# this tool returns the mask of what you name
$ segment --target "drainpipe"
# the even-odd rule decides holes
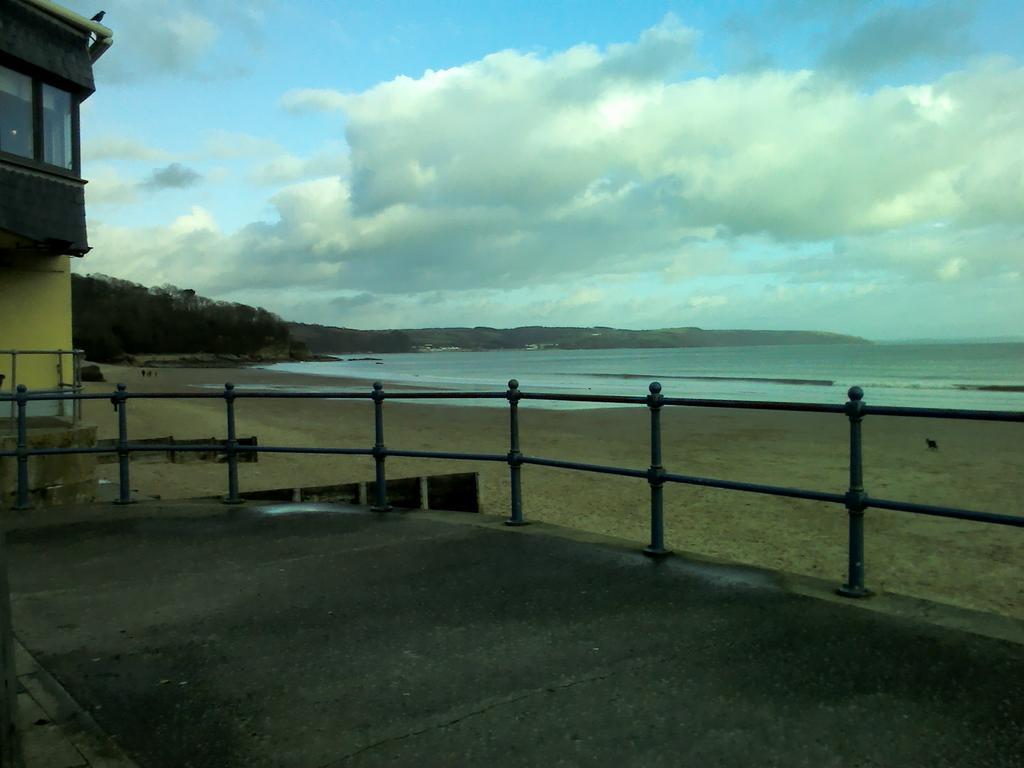
[[[95,35],[95,39],[89,47],[89,54],[92,62],[97,61],[113,43],[113,34],[111,29],[97,22],[92,21],[72,11],[47,0],[24,0],[29,4],[63,21],[76,29]]]

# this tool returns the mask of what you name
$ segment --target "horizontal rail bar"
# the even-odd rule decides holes
[[[872,508],[906,512],[940,517],[960,519],[978,522],[983,522],[1020,527],[1024,527],[1024,516],[1018,516],[984,512],[888,500],[869,497],[866,502]]]
[[[33,393],[25,396],[25,400],[70,400],[75,398],[69,392],[73,393],[81,391],[81,385],[61,383],[59,389],[47,389],[33,390]],[[0,402],[16,402],[17,398],[17,394],[5,394],[0,396]],[[101,398],[109,399],[111,395],[102,395]]]
[[[25,455],[30,456],[94,454],[102,454],[117,453],[119,449],[115,446],[110,447],[65,447],[43,448],[28,449]],[[15,457],[18,455],[16,450],[0,450],[0,458],[11,457]]]
[[[918,418],[945,418],[962,420],[1024,422],[1024,412],[865,405],[861,407],[863,415],[899,416]],[[793,403],[774,401],[750,401],[663,397],[660,404],[667,406],[757,410],[845,413],[847,406],[840,404]],[[331,391],[291,392],[269,391],[249,391],[234,389],[234,398],[262,399],[373,399],[371,392]],[[527,400],[645,405],[648,398],[637,396],[613,396],[527,392],[519,391],[519,400]],[[468,399],[506,399],[507,392],[443,392],[431,391],[383,393],[379,396],[386,400],[411,399],[463,400]],[[24,395],[25,401],[90,400],[110,400],[115,393],[52,391],[32,391]],[[122,392],[115,396],[135,400],[158,399],[223,399],[223,391],[203,392]],[[17,394],[0,394],[0,402],[16,402]]]
[[[372,399],[372,394],[368,392],[332,391],[291,392],[269,391],[265,390],[249,391],[237,389],[232,390],[236,399],[246,398],[253,399]],[[223,397],[223,392],[217,392],[215,397]]]
[[[183,444],[167,443],[129,443],[125,446],[125,450],[130,453],[139,452],[165,452],[169,451],[184,452],[199,452],[218,451],[223,452],[227,450],[224,443],[187,443]],[[116,443],[113,447],[113,451],[118,452]]]
[[[208,399],[223,398],[223,392],[205,393],[120,393],[116,395],[112,392],[102,393],[90,393],[78,392],[72,393],[56,391],[34,391],[24,394],[25,401],[48,401],[67,400],[71,401],[90,400],[104,400],[108,401],[115,397],[129,399]],[[19,399],[17,395],[6,394],[8,395],[0,395],[0,402],[13,402]]]
[[[907,417],[997,421],[1024,422],[1024,412],[991,411],[985,410],[951,409],[864,405],[863,410],[864,415],[900,416]]]
[[[841,504],[846,503],[846,496],[842,494],[709,478],[664,472],[659,478],[664,482],[692,485]],[[905,502],[870,497],[864,500],[866,507],[1019,527],[1024,527],[1024,517]],[[535,457],[522,456],[519,463],[547,467],[645,479],[650,478],[647,470],[635,469]],[[239,453],[268,453],[334,455],[373,455],[373,448],[327,448],[236,445],[234,450]],[[505,462],[508,455],[425,451],[393,449],[386,452],[388,456],[430,459]],[[184,452],[227,452],[227,447],[221,443],[195,444],[129,444],[123,447],[128,454],[171,451]],[[64,447],[27,449],[26,456],[105,454],[117,454],[120,449],[117,445],[106,447]],[[17,450],[0,450],[0,457],[17,457]]]
[[[33,391],[24,396],[26,401],[81,400],[109,400],[115,397],[130,400],[165,399],[224,399],[224,390],[203,392],[148,392],[98,393],[62,393],[55,390],[45,392]],[[234,398],[267,399],[369,399],[373,396],[368,393],[336,392],[246,392],[235,389],[233,393]],[[17,400],[17,395],[0,395],[0,402],[11,402]]]
[[[405,399],[506,399],[506,392],[500,392],[411,392],[404,391],[400,392],[385,392],[381,394],[382,399],[388,400]]]
[[[235,445],[234,450],[238,453],[286,453],[348,455],[372,455],[372,448],[336,448]],[[227,453],[228,449],[224,443],[196,444],[181,445],[177,444],[129,444],[125,448],[127,453],[147,453],[172,451],[179,452],[210,452]],[[31,448],[26,450],[25,455],[30,456],[90,454],[119,454],[119,447],[115,445],[106,447]],[[17,457],[17,450],[2,450],[0,457]],[[501,460],[506,460],[502,455]]]
[[[642,470],[616,467],[604,465],[599,465],[535,457],[522,456],[520,462],[524,464],[590,472],[645,479],[649,476],[647,470]]]
[[[747,483],[671,473],[665,473],[661,478],[666,482],[717,488],[721,489],[742,491],[755,493],[844,504],[846,500],[845,494],[809,490],[752,483]]]
[[[59,349],[43,350],[31,349],[27,350],[17,349],[0,349],[0,354],[4,355],[17,354],[19,355],[24,354],[67,355],[76,354],[74,355],[84,354],[84,350],[74,349]]]
[[[504,463],[508,461],[508,456],[504,454],[482,454],[476,453],[442,452],[409,450],[391,449],[386,449],[385,454],[388,457],[419,458],[431,458],[457,460],[472,460]]]
[[[662,404],[668,406],[701,407],[740,409],[840,413],[845,413],[845,406],[841,404],[794,403],[774,401],[747,401],[700,398],[683,398],[663,397]]]
[[[117,394],[118,399],[134,400],[155,399],[223,399],[223,391],[198,392],[194,393],[182,392],[132,392],[124,391]],[[114,396],[111,394],[96,393],[103,397],[109,399]]]
[[[310,448],[283,446],[249,446],[237,445],[234,450],[239,453],[272,453],[295,454],[330,455],[372,455],[373,451],[369,448]],[[220,445],[220,452],[227,452],[224,447]]]
[[[140,443],[130,443],[125,446],[126,453],[166,452],[170,451],[181,452],[207,452],[216,451],[222,453],[228,451],[224,443],[190,444]],[[117,443],[109,446],[99,447],[74,447],[30,448],[26,450],[26,456],[41,455],[111,454],[119,453],[120,449]],[[259,450],[265,450],[261,447],[240,445],[236,447],[237,452]],[[0,451],[0,457],[13,456],[18,455],[16,450]]]
[[[609,396],[574,394],[540,393],[520,391],[520,400],[527,400],[555,401],[576,402],[613,403],[630,404],[646,404],[648,399],[644,396]]]

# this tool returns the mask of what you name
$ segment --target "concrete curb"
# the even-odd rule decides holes
[[[14,641],[18,685],[17,730],[21,744],[25,768],[139,768],[99,726],[91,716],[70,695],[56,679],[42,667],[16,637]]]

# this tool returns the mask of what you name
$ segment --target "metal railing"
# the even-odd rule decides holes
[[[865,489],[862,459],[862,420],[869,415],[985,421],[1024,422],[1024,412],[987,411],[876,406],[865,404],[861,387],[852,387],[844,404],[785,403],[664,397],[660,383],[651,382],[647,396],[605,396],[523,392],[514,378],[505,392],[384,392],[382,383],[375,383],[371,392],[311,391],[239,391],[229,382],[221,392],[189,393],[131,393],[120,383],[112,394],[80,394],[31,393],[20,385],[14,396],[0,395],[0,402],[11,399],[17,411],[17,449],[0,452],[0,457],[17,457],[16,509],[29,509],[28,459],[33,456],[117,453],[119,466],[118,504],[131,504],[130,461],[132,452],[171,449],[171,445],[131,444],[128,433],[128,401],[133,400],[174,399],[222,399],[225,404],[227,444],[173,446],[176,451],[224,450],[227,458],[227,494],[222,501],[229,504],[243,503],[239,493],[238,456],[244,452],[369,456],[375,463],[373,511],[389,512],[385,464],[388,457],[421,458],[507,463],[510,474],[510,512],[506,525],[524,525],[521,479],[522,467],[529,465],[644,479],[649,484],[650,538],[643,554],[657,558],[670,554],[664,542],[664,484],[675,483],[816,501],[844,506],[848,513],[847,580],[836,591],[851,598],[870,595],[864,580],[864,510],[875,508],[1024,528],[1024,516],[912,503],[869,496]],[[663,466],[661,412],[664,407],[723,408],[844,414],[849,422],[849,484],[844,492],[829,492],[720,479],[670,472]],[[650,464],[645,468],[619,467],[524,455],[520,450],[518,403],[528,400],[646,406],[650,420]],[[235,404],[238,399],[297,399],[372,400],[374,410],[374,445],[365,448],[335,447],[239,446],[235,426]],[[384,439],[384,400],[466,400],[470,399],[507,400],[509,408],[509,448],[504,454],[387,449]],[[55,400],[110,400],[118,414],[118,438],[115,446],[29,448],[25,413],[29,402]]]
[[[53,371],[56,387],[51,390],[34,390],[35,394],[79,393],[82,389],[81,382],[81,368],[85,353],[79,349],[0,349],[0,362],[9,358],[9,366],[0,366],[9,371],[9,376],[0,371],[0,396],[6,390],[10,392],[12,397],[16,394],[19,383],[19,373],[18,366],[19,358],[46,356],[55,357]],[[81,402],[72,402],[70,418],[74,424],[81,420]],[[57,402],[57,417],[67,417],[64,398]],[[13,429],[16,417],[16,409],[13,400],[9,406],[9,420]],[[70,357],[70,381],[65,381],[66,373],[65,357]]]

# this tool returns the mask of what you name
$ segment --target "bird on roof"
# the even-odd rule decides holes
[[[93,16],[90,20],[97,23],[102,22],[105,15],[105,11],[100,11]]]

